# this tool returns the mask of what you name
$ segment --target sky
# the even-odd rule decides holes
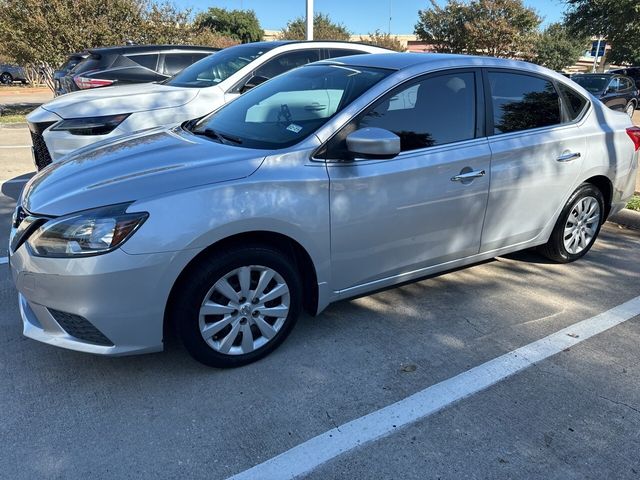
[[[315,11],[329,14],[333,20],[343,23],[354,34],[364,34],[379,29],[384,32],[389,30],[389,14],[391,5],[391,34],[412,34],[416,23],[418,10],[424,9],[431,3],[427,0],[315,0]],[[305,14],[306,0],[174,0],[175,4],[182,7],[192,7],[196,13],[212,7],[221,7],[231,9],[251,9],[255,11],[263,29],[278,30],[285,26],[288,20]],[[523,0],[526,5],[535,9],[540,16],[544,18],[544,25],[561,19],[564,8],[563,0]],[[439,0],[443,5],[445,0]]]

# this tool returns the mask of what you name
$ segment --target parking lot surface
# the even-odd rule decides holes
[[[258,465],[315,437],[538,340],[640,296],[640,233],[607,223],[590,254],[571,265],[555,265],[530,252],[519,253],[373,295],[333,305],[318,318],[303,317],[286,343],[263,361],[239,369],[223,371],[207,368],[193,361],[175,339],[169,339],[166,352],[138,357],[104,358],[54,348],[22,337],[16,294],[7,264],[0,267],[0,478],[183,478],[224,479]],[[435,413],[318,465],[305,479],[392,479],[529,478],[562,479],[640,478],[640,359],[640,317],[635,316]],[[19,154],[0,149],[0,258],[5,258],[10,216],[30,166]]]

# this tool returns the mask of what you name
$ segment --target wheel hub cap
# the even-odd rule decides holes
[[[221,353],[229,355],[240,355],[249,353],[263,346],[273,339],[285,323],[289,313],[290,298],[288,286],[281,275],[271,268],[257,265],[250,265],[233,270],[217,280],[206,295],[200,307],[199,324],[201,335],[210,347]]]
[[[566,222],[564,232],[564,246],[567,251],[572,254],[579,254],[590,246],[597,233],[600,223],[600,206],[596,198],[588,196],[581,199],[576,202],[573,207]]]

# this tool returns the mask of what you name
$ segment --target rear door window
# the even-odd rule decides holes
[[[156,71],[159,55],[156,53],[152,54],[143,54],[133,55],[127,56],[132,60],[139,65],[150,70]]]
[[[552,82],[540,77],[525,74],[506,72],[488,71],[488,77],[491,93],[491,100],[494,128],[494,134],[501,134],[557,125],[562,123],[560,98]]]
[[[168,53],[165,54],[163,70],[162,73],[169,76],[173,76],[187,67],[194,63],[193,54],[189,53]]]
[[[256,76],[264,77],[269,79],[281,74],[294,68],[313,62],[320,60],[320,53],[318,49],[308,49],[306,50],[301,50],[285,53],[267,61],[254,72],[255,77]]]

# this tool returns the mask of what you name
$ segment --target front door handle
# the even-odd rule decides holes
[[[461,173],[451,178],[451,181],[455,182],[460,181],[462,182],[485,176],[486,174],[485,170],[478,170],[474,171],[471,171],[463,173]]]
[[[566,151],[556,159],[559,162],[569,162],[573,160],[577,159],[581,157],[581,153],[577,152]]]

